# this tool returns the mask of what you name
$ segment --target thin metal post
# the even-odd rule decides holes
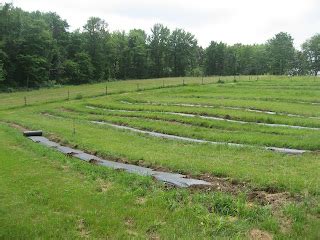
[[[73,135],[77,134],[76,133],[75,124],[75,119],[73,119]]]

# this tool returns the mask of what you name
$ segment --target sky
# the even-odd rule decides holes
[[[200,46],[207,47],[211,41],[222,41],[229,44],[241,43],[246,44],[263,43],[281,31],[288,32],[294,39],[295,46],[299,48],[304,41],[320,31],[320,0],[195,0],[99,0],[0,0],[1,3],[8,2],[12,2],[14,6],[19,7],[27,11],[35,11],[35,10],[55,12],[69,23],[71,31],[78,28],[81,29],[89,17],[94,16],[102,18],[108,23],[110,31],[117,30],[123,30],[127,31],[134,28],[139,28],[144,30],[149,33],[152,26],[156,23],[161,23],[167,26],[171,29],[180,28],[190,32],[195,35]]]

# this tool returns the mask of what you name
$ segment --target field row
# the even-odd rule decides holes
[[[200,85],[204,84],[221,83],[218,85],[227,85],[236,83],[239,87],[243,86],[244,87],[251,86],[259,88],[269,86],[273,87],[279,90],[283,89],[283,87],[287,89],[295,89],[302,90],[299,85],[303,81],[304,83],[302,87],[306,88],[306,90],[317,90],[320,86],[318,79],[311,77],[295,77],[269,76],[232,76],[196,77],[172,78],[117,81],[106,82],[77,86],[58,86],[48,89],[42,89],[34,91],[29,91],[9,93],[0,93],[0,109],[8,109],[22,107],[25,105],[30,105],[47,103],[52,102],[62,102],[71,99],[79,99],[87,97],[92,97],[118,93],[139,91],[147,89],[155,89],[159,88],[186,85]],[[318,100],[316,99],[310,99],[306,98],[307,101]],[[282,82],[279,84],[279,79]]]
[[[134,93],[126,93],[112,96],[96,98],[69,104],[63,104],[56,108],[41,110],[37,113],[49,113],[53,115],[73,118],[78,120],[101,121],[133,127],[144,130],[210,141],[241,144],[309,150],[318,151],[320,144],[319,140],[320,122],[320,117],[317,117],[320,112],[320,106],[311,104],[302,104],[306,107],[301,108],[302,103],[271,102],[261,106],[259,101],[255,101],[255,105],[250,103],[254,100],[232,102],[223,100],[217,103],[204,102],[194,98],[185,100],[184,95],[192,90],[201,94],[212,91],[218,86],[183,87],[148,91]],[[288,111],[289,104],[289,110],[293,109],[296,111]]]

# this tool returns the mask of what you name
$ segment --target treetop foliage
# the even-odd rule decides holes
[[[293,47],[293,39],[288,33],[280,32],[264,44],[250,45],[237,44],[230,46],[222,42],[212,41],[208,47],[204,49],[198,45],[196,37],[192,34],[182,29],[171,30],[162,24],[154,24],[149,35],[142,29],[134,29],[127,32],[119,31],[109,32],[107,23],[98,17],[89,18],[83,28],[70,32],[68,23],[55,13],[29,12],[24,11],[9,4],[0,5],[0,88],[17,87],[30,87],[34,88],[56,84],[79,84],[114,79],[129,79],[176,76],[227,75],[252,74],[317,74],[320,70],[320,34],[315,35],[304,43],[300,52]]]

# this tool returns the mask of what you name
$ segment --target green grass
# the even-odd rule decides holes
[[[148,89],[160,88],[164,86],[166,87],[182,85],[182,78],[165,78],[161,79],[150,79],[138,80],[116,81],[98,83],[74,86],[59,86],[48,89],[42,89],[33,91],[29,91],[9,93],[0,93],[0,109],[7,109],[21,107],[25,105],[24,97],[26,97],[27,105],[37,105],[52,102],[62,102],[68,99],[75,99],[79,98],[100,96],[106,94],[106,85],[107,87],[107,94],[112,94],[124,92],[137,91]],[[185,77],[185,84],[200,84],[202,80],[201,78],[191,77]],[[211,77],[204,78],[204,83],[207,84],[217,82],[217,78]],[[231,77],[225,77],[226,81],[231,81]]]
[[[207,144],[193,144],[170,140],[165,140],[116,129],[106,126],[102,126],[80,121],[76,121],[76,136],[73,135],[73,123],[72,119],[59,119],[38,115],[25,115],[23,120],[15,121],[33,129],[42,129],[48,134],[52,134],[60,139],[64,142],[76,145],[83,149],[96,151],[103,156],[115,159],[120,158],[128,161],[134,163],[142,162],[146,165],[159,166],[167,168],[175,171],[194,174],[207,173],[220,176],[228,176],[233,178],[251,182],[255,186],[266,188],[270,187],[283,190],[288,190],[294,192],[302,192],[305,190],[314,194],[319,194],[319,183],[318,170],[320,166],[319,158],[319,154],[306,154],[299,156],[293,156],[262,150],[258,148],[239,148],[222,146],[218,146]]]
[[[272,127],[249,124],[245,126],[238,126],[242,124],[219,121],[206,120],[192,117],[174,116],[176,115],[153,113],[149,114],[113,112],[102,114],[93,113],[93,114],[74,112],[63,112],[56,110],[47,112],[55,116],[61,116],[67,118],[71,118],[95,121],[104,121],[137,128],[144,130],[160,132],[162,133],[212,141],[237,143],[250,145],[284,147],[311,150],[317,150],[319,146],[319,132],[316,130],[303,130],[280,128],[273,129]]]
[[[87,164],[35,144],[22,137],[20,133],[5,126],[0,126],[0,160],[1,164],[0,173],[0,238],[4,239],[59,238],[69,239],[86,237],[95,238],[145,238],[160,237],[166,239],[179,238],[192,239],[218,237],[244,237],[250,229],[254,227],[266,230],[272,233],[281,235],[279,224],[268,207],[264,207],[257,205],[250,206],[244,196],[232,197],[228,194],[192,192],[187,190],[177,189],[167,190],[150,179]]]
[[[258,80],[242,75],[235,83],[232,77],[225,77],[218,83],[218,77],[204,79],[205,83],[214,83],[201,86],[201,78],[185,78],[186,86],[181,86],[182,78],[164,79],[167,88],[162,87],[163,79],[112,82],[108,83],[108,96],[104,96],[105,83],[8,94],[0,94],[0,216],[0,238],[130,238],[147,238],[158,237],[165,239],[247,238],[251,229],[256,228],[266,231],[278,239],[318,238],[320,182],[319,174],[320,164],[320,130],[263,126],[255,123],[284,124],[311,127],[320,127],[320,119],[308,117],[320,117],[319,99],[320,83],[318,79],[311,78],[260,76]],[[179,189],[169,189],[147,177],[141,177],[87,164],[33,143],[3,122],[16,123],[31,129],[42,129],[46,136],[58,139],[62,142],[97,154],[107,159],[121,160],[137,164],[198,176],[205,174],[227,178],[235,182],[247,182],[249,192],[252,188],[264,190],[271,189],[296,196],[298,200],[284,202],[277,208],[267,205],[251,204],[245,194],[237,196],[222,192]],[[183,142],[158,138],[90,123],[91,120],[100,120],[153,131],[206,140],[247,144],[253,146],[242,148]],[[286,147],[316,151],[296,156],[262,150],[262,146]],[[192,113],[198,115],[219,117],[249,122],[245,124],[168,114],[164,112]],[[283,115],[245,111],[245,108],[279,112]],[[213,107],[178,106],[174,104],[190,104],[209,105]],[[26,93],[29,105],[24,107],[21,100]],[[66,100],[65,92],[69,89],[70,101]],[[99,107],[88,110],[87,105]],[[226,107],[239,107],[242,109],[226,109]],[[293,113],[300,116],[286,116]],[[120,110],[129,110],[134,112],[124,112]],[[76,134],[72,134],[75,125]]]
[[[106,95],[106,85],[108,94],[114,94],[124,92],[129,92],[150,89],[182,85],[184,79],[185,85],[198,85],[202,84],[202,77],[186,77],[182,78],[173,78],[151,79],[137,80],[115,81],[73,86],[59,86],[48,89],[43,89],[32,91],[17,92],[11,93],[0,93],[0,109],[8,109],[12,108],[23,107],[25,103],[23,98],[26,97],[28,105],[37,105],[50,102],[64,102],[68,97],[71,99],[77,99],[81,95],[82,98]],[[237,77],[237,83],[233,81],[233,76],[225,76],[220,78],[225,82],[218,85],[221,87],[232,85],[250,85],[253,83],[260,86],[264,86],[265,83],[271,80],[273,82],[280,80],[285,87],[298,85],[299,89],[303,87],[310,87],[313,91],[315,87],[319,87],[318,79],[314,80],[314,77],[295,77],[289,78],[281,76],[259,76],[258,82],[255,77],[243,76]],[[203,77],[203,83],[205,84],[218,83],[219,77],[215,77]],[[311,98],[314,100],[320,100],[318,99]],[[304,84],[300,84],[303,80]],[[279,87],[278,83],[276,86]]]

